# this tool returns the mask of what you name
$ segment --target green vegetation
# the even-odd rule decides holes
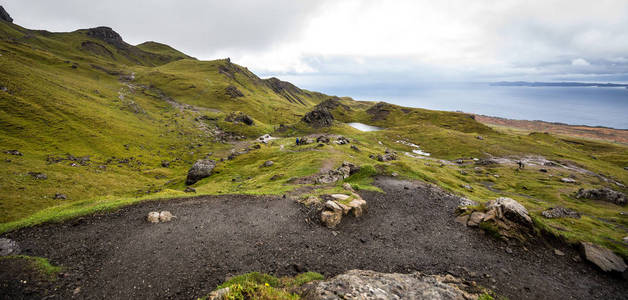
[[[237,276],[230,279],[216,288],[216,290],[227,288],[229,289],[228,293],[225,295],[226,299],[300,299],[299,295],[293,292],[294,289],[306,283],[316,280],[323,280],[324,278],[321,274],[310,272],[303,273],[293,277],[278,278],[267,274],[263,274],[256,272],[253,272]]]
[[[62,267],[52,265],[46,258],[40,257],[21,255],[16,255],[12,256],[8,256],[0,257],[0,264],[4,261],[17,261],[24,262],[27,268],[29,268],[41,275],[44,279],[52,281],[56,280],[57,274],[62,271]]]
[[[276,79],[261,79],[247,69],[228,60],[198,61],[166,45],[148,41],[137,46],[112,44],[87,35],[87,29],[64,34],[34,31],[0,21],[0,86],[7,89],[0,91],[0,210],[0,233],[43,222],[60,221],[80,215],[110,210],[139,201],[185,196],[185,175],[195,160],[206,158],[220,160],[213,175],[194,184],[197,194],[291,194],[297,197],[343,192],[341,184],[348,181],[355,190],[380,190],[373,185],[373,176],[397,174],[402,178],[422,180],[482,203],[500,196],[515,198],[528,209],[538,227],[572,242],[585,240],[601,244],[628,258],[628,248],[622,241],[628,227],[627,207],[599,201],[575,199],[574,194],[580,188],[607,187],[626,193],[628,180],[628,146],[540,133],[528,133],[483,125],[467,114],[401,107],[389,104],[357,101],[348,98],[335,98],[301,89]],[[314,128],[300,120],[314,106],[330,98],[338,100],[330,109],[336,120],[330,128]],[[339,167],[344,160],[361,166],[362,170],[341,182],[319,186],[305,179]],[[314,139],[322,133],[345,136],[352,141],[349,145],[325,144],[294,145],[295,138],[309,135]],[[559,205],[579,211],[581,219],[545,219],[541,215],[542,210]],[[382,131],[361,132],[343,123],[358,122],[386,128]],[[233,112],[241,112],[251,117],[252,125],[225,120]],[[384,153],[387,148],[397,152],[398,160],[382,162],[371,157]],[[487,165],[476,164],[472,158],[507,158],[511,162]],[[513,162],[524,158],[535,160],[537,165],[518,170]],[[278,138],[262,145],[253,139],[267,132]],[[432,156],[413,155],[410,143],[418,145]],[[570,167],[539,166],[544,158]],[[578,184],[560,182],[562,177],[574,177]],[[47,179],[37,179],[31,172],[46,174]],[[267,159],[275,162],[271,167],[261,167]],[[8,154],[6,150],[18,150],[23,156]],[[244,152],[227,160],[233,152]],[[454,163],[458,159],[465,159],[463,164]]]

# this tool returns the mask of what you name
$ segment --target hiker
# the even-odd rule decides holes
[[[296,140],[296,144],[298,147],[299,143],[299,139],[297,136]]]

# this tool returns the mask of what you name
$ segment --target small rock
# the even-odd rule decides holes
[[[170,162],[165,160],[161,162],[161,166],[165,168],[169,167],[170,166]]]
[[[581,244],[584,254],[583,252],[585,258],[597,266],[602,270],[606,272],[615,271],[621,273],[625,271],[628,267],[622,258],[618,256],[610,250],[604,247],[594,244],[587,242],[582,242]]]
[[[266,160],[263,164],[263,167],[269,167],[273,165],[274,163],[273,161],[269,160],[267,162]]]
[[[14,241],[10,239],[4,238],[0,238],[0,256],[16,255],[20,253],[20,248],[18,244]]]
[[[342,201],[346,200],[350,198],[350,196],[345,194],[333,194],[330,196],[336,200],[341,201]]]
[[[344,184],[343,182],[343,188],[348,191],[354,191],[353,187],[349,183],[345,182]]]
[[[35,178],[35,179],[44,180],[48,178],[46,174],[38,172],[29,172],[28,174]]]
[[[186,193],[196,193],[196,192],[195,188],[189,187],[185,187],[187,188],[183,191]]]
[[[16,150],[8,150],[4,152],[7,154],[18,156],[23,156],[23,155],[20,151]]]
[[[467,198],[460,198],[459,201],[458,206],[473,206],[477,205],[477,202],[474,201]]]
[[[283,177],[283,174],[277,174],[273,175],[270,179],[271,181],[275,181],[278,180]]]
[[[571,178],[561,178],[561,182],[566,183],[576,183],[577,181]]]
[[[564,256],[565,254],[565,253],[557,249],[554,249],[554,254],[558,256]]]
[[[349,147],[353,150],[357,152],[361,152],[359,148],[355,145],[352,145]]]
[[[170,222],[174,216],[168,211],[163,211],[159,213],[159,221],[162,222]]]
[[[335,211],[325,210],[321,212],[321,221],[326,227],[330,228],[334,228],[341,222],[342,216],[342,210],[338,211]]]
[[[367,211],[367,205],[366,201],[360,198],[355,198],[350,201],[348,206],[351,208],[350,211],[354,217],[360,217],[364,215]]]
[[[228,287],[220,289],[211,292],[207,297],[208,297],[208,300],[224,300],[228,299],[228,296],[230,292],[230,288]]]
[[[455,218],[455,222],[465,225],[467,225],[469,219],[469,215],[460,215]]]
[[[54,197],[54,199],[59,200],[67,200],[67,195],[65,194],[60,193],[56,193]]]
[[[549,171],[546,169],[542,168],[538,170],[541,172],[546,173]]]
[[[483,140],[485,139],[481,136],[477,136],[475,137],[479,140]]]
[[[394,172],[390,175],[393,177],[397,177],[400,175],[396,172]]]
[[[159,221],[159,212],[149,212],[147,217],[147,221],[151,223],[158,223]]]

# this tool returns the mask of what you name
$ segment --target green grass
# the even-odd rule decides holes
[[[53,265],[50,263],[48,259],[41,257],[22,255],[14,255],[12,256],[8,256],[0,257],[0,262],[4,260],[14,260],[23,261],[28,264],[28,267],[41,275],[44,279],[52,281],[56,280],[57,276],[63,269],[62,267]]]
[[[484,126],[465,113],[435,111],[340,98],[341,105],[332,111],[336,119],[333,127],[313,128],[300,121],[301,117],[328,96],[282,83],[261,79],[244,67],[226,60],[198,61],[166,45],[149,41],[121,52],[102,41],[88,37],[81,30],[69,33],[49,33],[27,29],[0,21],[0,85],[9,91],[0,93],[0,151],[18,149],[23,157],[0,153],[0,232],[47,222],[57,222],[81,215],[111,210],[140,201],[183,196],[185,174],[195,160],[208,157],[218,160],[255,143],[251,139],[268,132],[281,138],[217,165],[215,174],[194,184],[198,194],[235,194],[280,195],[304,187],[303,196],[344,192],[340,183],[328,185],[302,185],[294,183],[296,179],[315,175],[324,169],[338,168],[344,160],[362,166],[361,171],[345,180],[356,190],[380,190],[373,185],[373,176],[398,173],[400,178],[422,180],[439,186],[448,191],[483,203],[500,196],[510,197],[522,203],[530,212],[538,227],[565,238],[568,242],[589,241],[603,245],[628,258],[628,249],[622,241],[628,227],[628,209],[613,204],[573,198],[578,188],[606,186],[625,193],[628,189],[591,175],[551,167],[548,174],[532,168],[520,170],[508,165],[483,166],[450,164],[438,161],[468,158],[542,156],[551,160],[572,164],[624,184],[628,184],[628,146],[540,133],[527,133]],[[294,146],[295,137],[323,133],[345,135],[361,150],[356,152],[348,145]],[[543,219],[540,214],[545,209],[560,205],[583,213],[582,219]],[[224,117],[235,111],[245,112],[255,121],[253,126],[225,122]],[[397,141],[405,141],[420,145],[422,150],[431,153],[430,159],[420,159],[404,155],[413,149]],[[399,151],[399,160],[381,163],[368,157],[382,153],[387,149]],[[50,162],[49,157],[67,157],[67,153],[76,157],[89,156],[89,164],[72,166],[72,161]],[[217,140],[216,131],[229,132],[250,140],[227,143]],[[375,132],[361,132],[343,123],[358,122],[386,128]],[[113,55],[109,56],[82,47],[83,42],[97,43]],[[561,183],[560,177],[576,176],[578,185]],[[43,172],[49,177],[45,180],[35,179],[28,172]],[[133,74],[135,78],[130,87],[120,76]],[[239,90],[243,97],[231,97],[226,88]],[[276,162],[272,167],[260,167],[266,159]],[[166,99],[194,107],[171,106]],[[67,194],[68,200],[54,199],[56,193]],[[169,167],[162,167],[161,161],[170,161]]]
[[[256,272],[252,272],[233,277],[224,283],[218,286],[216,290],[225,288],[229,288],[229,293],[226,295],[227,299],[300,299],[300,296],[293,292],[291,290],[304,284],[316,280],[322,280],[325,278],[321,274],[310,272],[303,273],[293,277],[278,278],[270,275]]]

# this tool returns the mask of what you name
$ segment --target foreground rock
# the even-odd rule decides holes
[[[526,208],[515,200],[510,198],[500,197],[485,204],[483,208],[480,206],[469,206],[463,205],[459,206],[457,210],[460,215],[454,221],[470,227],[480,227],[486,230],[489,229],[498,233],[502,237],[507,238],[509,237],[523,240],[528,236],[533,226],[533,223]],[[461,201],[461,204],[474,203],[467,201]]]
[[[16,255],[20,253],[20,248],[18,244],[14,241],[10,239],[4,238],[0,238],[0,256]]]
[[[628,268],[623,259],[614,253],[610,250],[601,246],[586,242],[581,242],[584,257],[589,261],[596,265],[602,270],[606,272],[610,272],[612,271],[622,273]]]
[[[362,217],[368,210],[367,202],[359,195],[351,191],[351,195],[341,194],[334,194],[326,196],[330,199],[326,201],[323,206],[320,213],[320,220],[323,225],[329,228],[334,228],[338,226],[342,220],[343,216],[350,215],[357,218]],[[310,203],[317,203],[314,201],[307,201]]]
[[[176,216],[172,215],[169,211],[163,211],[159,212],[153,211],[154,212],[149,212],[147,216],[147,221],[151,223],[170,222]]]
[[[213,170],[216,166],[216,162],[213,160],[197,160],[189,171],[186,180],[186,185],[191,185],[202,179],[210,176]]]
[[[626,195],[620,192],[615,191],[608,188],[588,189],[584,189],[582,188],[577,191],[576,198],[581,199],[581,198],[588,199],[604,201],[613,203],[619,205],[625,205],[627,201],[626,199]]]
[[[321,300],[334,299],[462,299],[477,299],[481,291],[450,275],[425,275],[418,272],[410,274],[384,273],[362,270],[351,270],[328,280],[309,283],[304,286],[303,299]]]

